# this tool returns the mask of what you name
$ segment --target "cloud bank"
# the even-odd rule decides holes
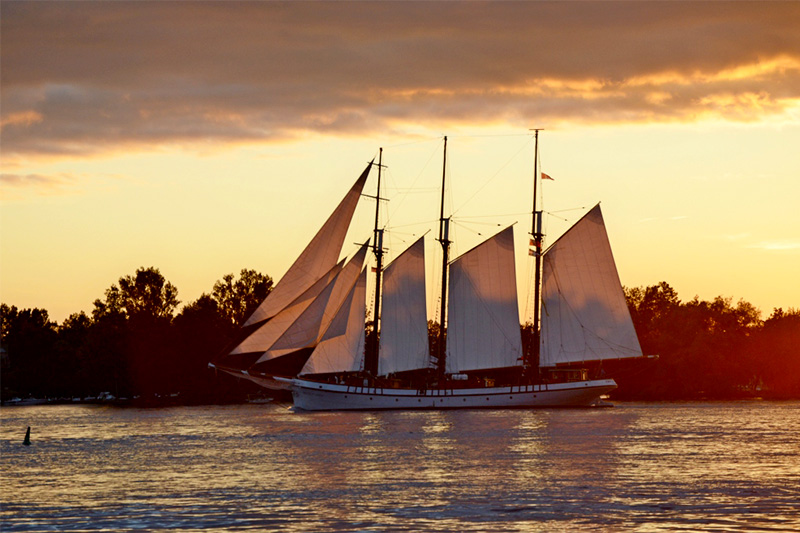
[[[489,3],[175,2],[5,2],[1,4],[0,106],[3,156],[82,155],[173,143],[219,144],[290,138],[308,131],[358,135],[402,129],[409,125],[503,123],[527,128],[530,124],[579,123],[681,122],[714,118],[747,122],[781,114],[800,100],[800,2]]]

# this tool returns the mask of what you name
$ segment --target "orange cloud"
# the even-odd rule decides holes
[[[0,120],[0,130],[8,126],[23,126],[23,127],[42,122],[43,118],[40,112],[30,110],[22,111],[12,113]]]
[[[383,131],[397,124],[499,123],[561,122],[608,123],[708,120],[755,121],[783,115],[800,100],[800,12],[794,3],[717,2],[713,3],[390,3],[145,3],[131,2],[43,3],[4,2],[0,22],[2,145],[4,157],[22,154],[83,156],[133,146],[140,147],[200,143],[228,144],[290,138],[308,131],[354,134]]]

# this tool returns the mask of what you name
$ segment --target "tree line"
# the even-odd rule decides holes
[[[8,401],[12,397],[59,398],[88,398],[106,392],[117,398],[138,398],[140,403],[199,403],[239,401],[259,392],[258,387],[229,376],[217,375],[206,367],[233,338],[240,325],[269,293],[273,284],[272,278],[252,270],[242,269],[238,278],[230,273],[215,283],[210,294],[205,293],[176,313],[179,304],[177,288],[166,280],[156,267],[142,268],[133,275],[125,276],[105,291],[104,298],[95,300],[91,316],[83,312],[72,314],[59,325],[51,320],[44,309],[18,309],[3,303],[1,308],[3,357],[2,368],[2,401]]]
[[[613,397],[621,399],[662,400],[693,399],[728,399],[754,397],[781,399],[800,398],[800,309],[774,309],[766,320],[761,319],[759,310],[743,299],[734,304],[730,298],[717,297],[711,301],[703,301],[696,297],[686,303],[680,300],[676,291],[666,281],[649,287],[625,288],[626,299],[641,346],[645,354],[658,355],[659,359],[613,366],[610,373],[620,385]]]
[[[235,337],[239,327],[269,293],[274,283],[270,277],[251,270],[242,270],[237,278],[231,273],[215,283],[211,291],[179,309],[178,291],[155,267],[138,269],[134,275],[122,277],[94,302],[90,316],[81,311],[56,324],[44,309],[21,309],[2,303],[2,401],[15,397],[58,398],[88,398],[106,392],[118,398],[139,398],[139,403],[214,403],[239,401],[265,392],[251,383],[209,370],[207,366]],[[660,356],[653,359],[603,363],[603,370],[616,379],[619,386],[613,397],[631,400],[721,399],[752,397],[800,398],[800,309],[775,309],[765,321],[760,318],[760,311],[742,299],[734,305],[731,299],[718,297],[711,301],[691,300],[683,303],[673,288],[664,282],[648,287],[624,288],[628,305],[644,353]],[[438,343],[437,324],[429,322],[431,340]]]

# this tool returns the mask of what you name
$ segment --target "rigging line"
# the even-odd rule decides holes
[[[532,141],[532,136],[525,144],[521,146],[519,150],[512,155],[490,178],[465,201],[463,202],[461,206],[451,212],[451,216],[454,215],[467,204],[484,189],[520,154]]]
[[[452,222],[454,224],[462,227],[466,227],[469,225],[489,226],[492,227],[505,226],[501,223],[489,222],[484,222],[472,221],[461,219],[453,219]]]
[[[441,140],[443,136],[439,135],[439,136],[428,137],[424,137],[417,140],[385,146],[385,148],[394,148],[407,146],[429,142],[436,140]]]
[[[577,210],[584,210],[586,209],[585,205],[580,207],[576,207],[551,211],[547,211],[548,214],[560,213],[561,212]]]
[[[417,183],[422,175],[428,167],[441,146],[441,142],[431,151],[431,152],[429,157],[418,174],[413,180],[409,189],[414,189],[415,184]],[[387,212],[385,224],[388,225],[394,214],[400,211],[400,209],[405,201],[409,196],[409,192],[407,192],[401,196],[399,200],[395,205],[393,210],[391,213]],[[392,174],[391,180],[394,181],[394,175]],[[439,139],[443,142],[443,137]]]
[[[517,216],[530,215],[530,211],[526,211],[524,212],[508,213],[504,213],[488,215],[476,215],[468,217],[460,217],[460,220],[466,220],[480,218],[496,218],[506,216]]]
[[[530,136],[531,134],[527,132],[523,133],[517,133],[495,134],[475,134],[453,135],[454,136],[449,135],[450,138],[487,138],[510,137],[515,137]]]

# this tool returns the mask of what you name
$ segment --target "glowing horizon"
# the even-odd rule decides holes
[[[278,279],[381,145],[396,198],[387,207],[394,254],[403,250],[405,223],[436,220],[441,159],[436,146],[448,134],[452,206],[462,218],[500,215],[503,223],[517,222],[517,244],[524,246],[529,210],[532,143],[526,135],[530,127],[542,127],[542,168],[556,180],[546,184],[545,209],[556,211],[602,203],[622,283],[630,287],[669,282],[683,300],[721,296],[751,302],[767,317],[773,308],[800,307],[800,217],[797,213],[800,131],[800,11],[792,4],[661,4],[599,3],[572,5],[530,3],[400,4],[219,4],[201,2],[176,4],[4,2],[1,7],[0,206],[0,299],[11,306],[44,308],[59,322],[72,313],[90,310],[108,287],[140,267],[156,266],[178,289],[182,304],[195,300],[225,274],[251,268]],[[549,218],[549,243],[583,212],[579,210]],[[464,251],[478,239],[476,227],[463,226]],[[354,228],[370,227],[374,211],[355,220]]]

